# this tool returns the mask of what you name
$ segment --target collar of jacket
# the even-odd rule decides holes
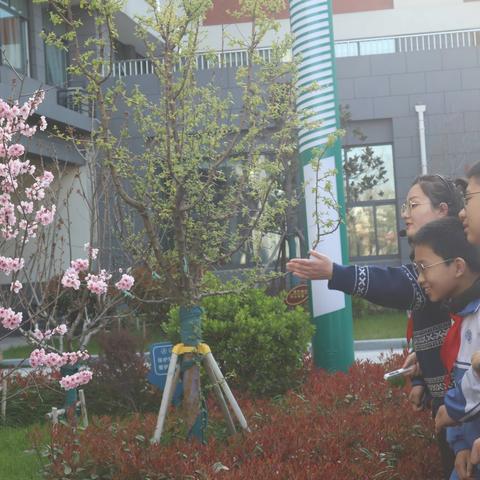
[[[469,314],[476,312],[480,307],[480,276],[474,282],[468,289],[463,292],[458,296],[451,299],[448,303],[450,311],[463,317]]]

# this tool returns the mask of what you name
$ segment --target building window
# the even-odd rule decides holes
[[[369,257],[397,257],[399,253],[398,243],[395,188],[392,145],[373,145],[369,146],[349,147],[343,150],[343,159],[347,215],[347,225],[351,260],[365,260]]]
[[[367,40],[359,42],[360,55],[368,55],[387,54],[396,52],[395,39],[391,38],[389,39],[381,39]]]
[[[53,45],[49,45],[44,43],[45,55],[46,77],[47,84],[59,87],[67,87],[67,67],[68,63],[67,56],[67,50],[59,48]],[[50,13],[47,9],[43,9],[43,22],[44,32],[48,33],[52,32],[59,36],[65,34],[66,30],[64,25],[54,25],[50,18]]]
[[[28,31],[27,8],[27,0],[0,0],[0,58],[2,64],[10,65],[21,73],[28,74],[28,65],[29,61],[28,48]]]

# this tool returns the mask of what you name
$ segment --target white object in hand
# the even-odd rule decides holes
[[[413,365],[410,367],[406,368],[402,368],[389,372],[384,375],[384,380],[388,380],[396,377],[398,376],[411,374],[414,369]]]

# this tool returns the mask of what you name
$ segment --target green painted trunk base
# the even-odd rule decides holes
[[[194,395],[195,401],[187,403],[185,408],[193,408],[192,413],[197,415],[187,434],[187,440],[196,439],[202,443],[206,443],[206,431],[208,420],[208,416],[205,402],[201,398],[201,392],[194,388],[197,382],[200,387],[200,372],[198,368],[192,372],[192,375],[188,375],[188,380],[184,375],[186,370],[190,369],[200,361],[200,356],[188,354],[187,359],[184,355],[181,360],[182,381],[184,385],[184,391],[189,392]],[[197,346],[201,341],[201,318],[203,311],[200,306],[195,305],[190,307],[180,306],[180,330],[181,342],[187,346]],[[185,385],[188,381],[189,385]]]
[[[180,308],[180,333],[182,344],[189,346],[197,346],[201,341],[202,332],[201,331],[201,322],[202,308],[199,306],[186,307],[182,306]]]
[[[343,371],[347,371],[354,361],[353,334],[351,306],[350,297],[346,297],[346,308],[329,314],[314,318],[312,321],[317,328],[312,340],[313,355],[314,365],[330,372]]]
[[[74,389],[66,390],[65,396],[64,405],[65,410],[67,410],[75,405],[78,400],[77,388]],[[62,377],[69,376],[74,374],[78,372],[79,370],[77,365],[72,365],[68,364],[61,367],[60,370]]]

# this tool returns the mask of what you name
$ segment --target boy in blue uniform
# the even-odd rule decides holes
[[[470,454],[474,441],[480,436],[480,418],[472,418],[468,411],[472,406],[467,402],[462,406],[467,407],[466,416],[458,417],[459,405],[459,387],[465,379],[465,386],[470,383],[471,369],[469,370],[472,354],[480,348],[480,259],[478,248],[468,242],[464,232],[462,222],[454,218],[444,218],[430,223],[421,228],[414,237],[412,242],[415,253],[415,262],[418,272],[418,282],[431,302],[446,301],[452,314],[452,324],[442,348],[442,357],[447,370],[451,375],[453,388],[447,392],[445,399],[446,413],[453,414],[454,420],[471,420],[457,426],[447,427],[447,439],[455,454],[455,468],[450,478],[452,480],[472,478],[480,478],[480,471],[471,465]],[[440,418],[445,412],[442,407],[437,415],[437,427],[441,426]],[[468,375],[463,379],[468,370]]]
[[[480,350],[473,354],[471,359],[472,367],[467,370],[462,379],[461,383],[447,393],[445,406],[439,410],[435,421],[437,430],[443,427],[469,421],[477,417],[480,406]],[[465,205],[458,216],[462,221],[465,233],[469,242],[480,246],[480,162],[476,162],[467,173],[468,182],[465,194]],[[471,472],[472,466],[480,464],[480,438],[477,438],[473,444],[467,473]]]
[[[470,168],[467,174],[468,182],[464,198],[465,201],[464,208],[460,211],[459,216],[463,223],[465,233],[469,242],[480,246],[480,161]]]

